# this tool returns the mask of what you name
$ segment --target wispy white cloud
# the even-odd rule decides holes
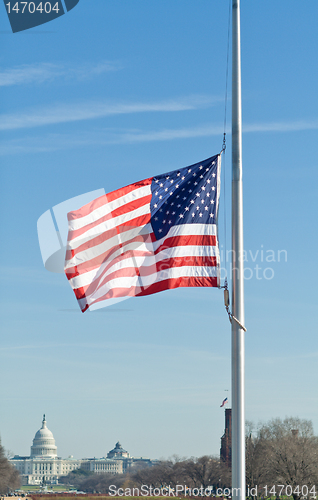
[[[0,142],[0,156],[15,154],[50,152],[60,150],[81,147],[97,146],[123,144],[134,144],[150,142],[156,142],[189,139],[193,138],[217,136],[222,134],[223,130],[222,126],[208,124],[195,127],[174,129],[165,129],[154,131],[147,131],[136,129],[125,130],[103,129],[82,132],[77,134],[48,134],[40,136],[28,136],[23,138],[4,141]],[[299,121],[247,124],[243,128],[243,133],[281,132],[282,133],[318,129],[318,120],[299,120]],[[178,105],[174,107],[172,103],[170,110],[176,109]],[[170,109],[168,103],[166,103],[166,110]]]
[[[218,135],[222,133],[222,127],[200,127],[192,129],[166,129],[159,131],[152,131],[130,130],[118,131],[111,129],[105,129],[93,131],[83,132],[76,134],[49,134],[42,136],[28,136],[23,138],[4,141],[0,142],[0,156],[14,154],[50,152],[54,151],[79,147],[100,146],[114,144],[127,144],[140,143],[192,138],[205,136]]]
[[[112,143],[134,143],[145,142],[162,141],[200,137],[216,135],[222,134],[223,130],[221,126],[210,126],[203,126],[191,128],[173,129],[166,129],[159,131],[131,131],[122,133],[112,139]]]
[[[73,81],[76,79],[81,80],[88,79],[106,72],[120,70],[121,66],[115,62],[102,61],[94,64],[90,63],[83,64],[79,66],[71,65],[47,63],[27,64],[0,70],[0,87],[7,86],[34,84],[40,84],[47,81],[51,81],[57,78],[71,79]]]
[[[0,115],[0,130],[11,130],[38,127],[48,125],[89,120],[114,115],[139,113],[160,112],[176,112],[196,109],[209,106],[217,101],[215,98],[203,96],[188,96],[188,97],[147,103],[143,102],[129,103],[118,102],[117,104],[101,101],[95,101],[67,104],[60,104],[43,109],[37,110],[27,111],[23,113],[12,113]]]

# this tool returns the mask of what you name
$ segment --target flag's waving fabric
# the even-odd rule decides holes
[[[224,407],[228,402],[228,398],[225,398],[220,406],[220,407]]]
[[[202,286],[219,287],[219,255],[217,237],[217,218],[220,180],[220,154],[202,162],[177,170],[143,180],[112,192],[99,198],[77,210],[68,214],[69,230],[65,264],[65,272],[83,312],[93,305],[97,305],[112,298],[146,295],[173,288]]]

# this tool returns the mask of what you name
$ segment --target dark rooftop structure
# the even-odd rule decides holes
[[[222,461],[226,463],[226,465],[231,466],[231,424],[232,410],[231,408],[227,408],[226,410],[225,408],[225,430],[223,435],[221,438],[221,442],[220,457]]]

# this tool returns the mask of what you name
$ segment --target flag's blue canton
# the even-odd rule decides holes
[[[216,224],[217,211],[218,187],[217,183],[218,175],[218,154],[200,163],[195,164],[185,168],[154,177],[151,185],[152,195],[150,206],[151,210],[151,222],[154,233],[157,239],[164,237],[172,226],[176,225],[193,223],[208,224]]]

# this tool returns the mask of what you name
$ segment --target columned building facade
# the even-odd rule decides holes
[[[119,441],[118,441],[113,449],[107,453],[107,458],[122,462],[123,473],[127,472],[127,470],[133,467],[137,467],[142,468],[149,467],[153,465],[159,461],[150,460],[149,458],[141,457],[130,457],[130,455],[127,451],[123,449]]]
[[[60,477],[68,474],[74,470],[80,468],[97,473],[102,473],[121,474],[123,471],[123,462],[120,460],[116,460],[108,458],[95,459],[82,459],[78,460],[71,457],[64,459],[57,456],[57,448],[55,444],[55,440],[52,433],[47,427],[46,419],[44,414],[42,422],[42,427],[36,432],[31,449],[30,457],[16,455],[9,461],[14,465],[21,475],[21,481],[23,485],[57,484]]]

